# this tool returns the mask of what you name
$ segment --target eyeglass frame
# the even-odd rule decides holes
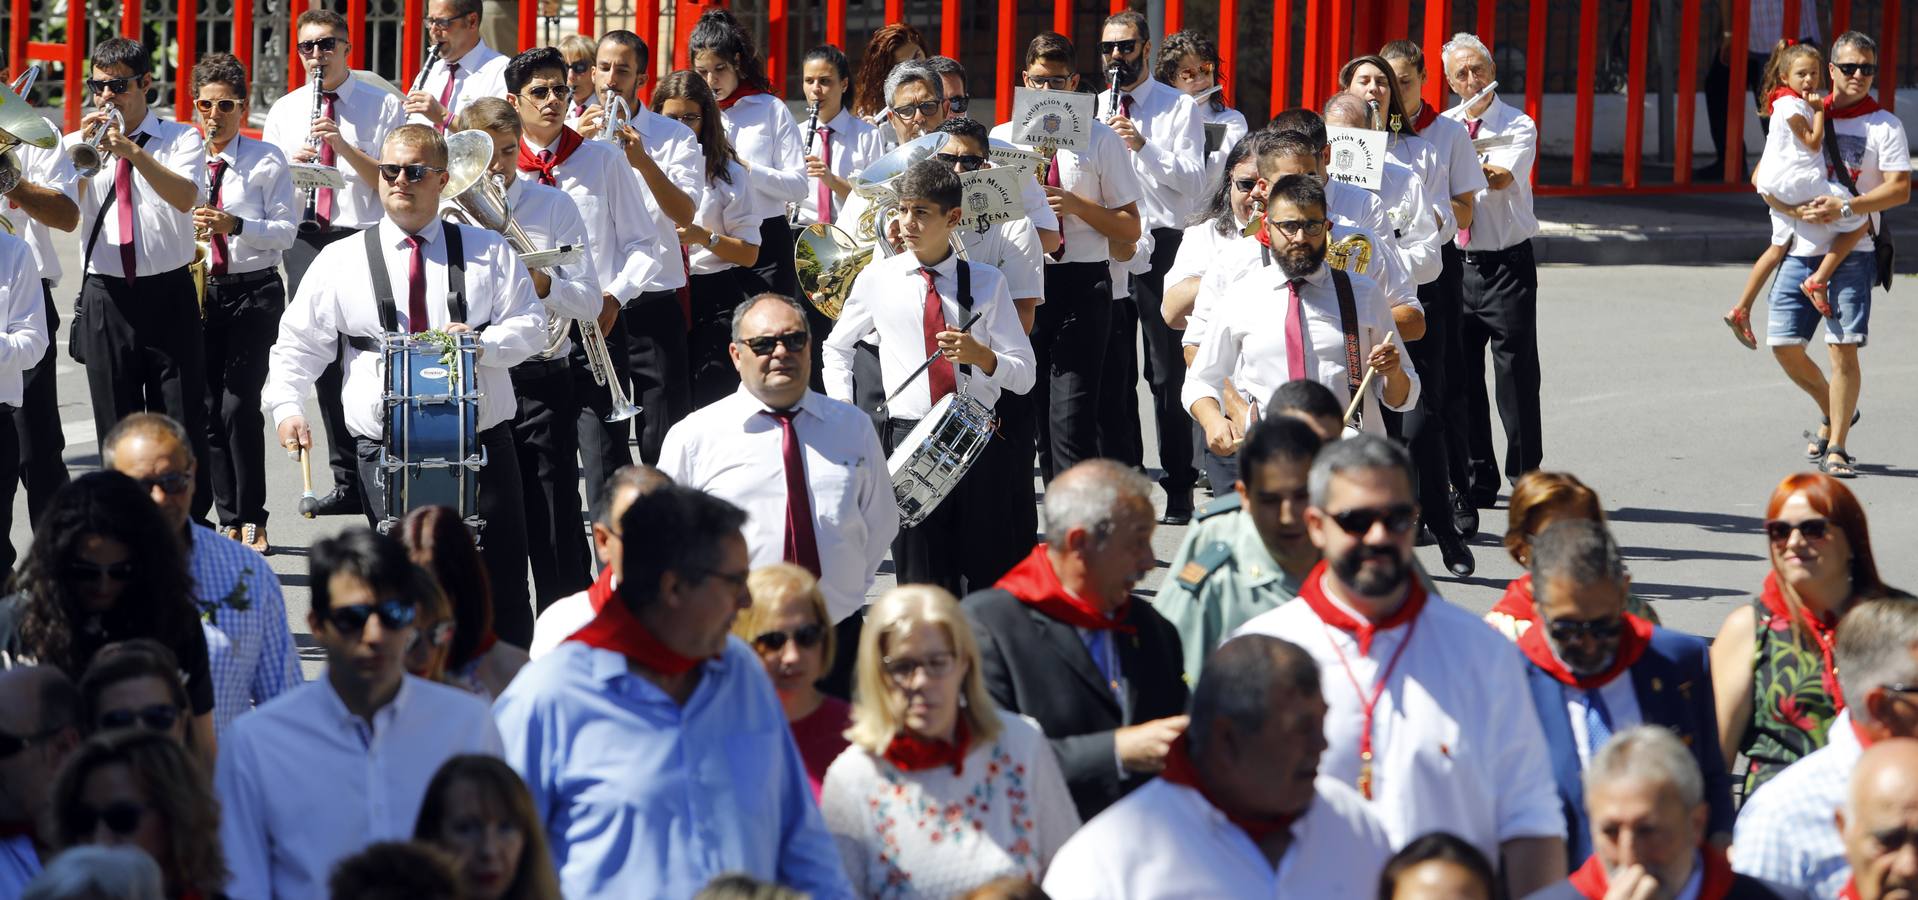
[[[388,184],[395,184],[403,174],[409,183],[423,183],[428,173],[441,174],[448,172],[445,167],[428,165],[423,163],[401,164],[381,163],[376,166],[383,180]],[[419,170],[419,177],[413,177],[413,170]]]

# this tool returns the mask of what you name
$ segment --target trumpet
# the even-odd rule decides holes
[[[68,154],[76,173],[80,178],[90,178],[98,174],[103,167],[106,155],[101,146],[108,128],[124,130],[124,118],[116,106],[108,105],[106,109],[106,118],[97,123],[85,135],[82,141],[69,149]]]
[[[631,106],[614,89],[609,88],[602,93],[601,98],[604,115],[599,132],[594,136],[593,140],[604,142],[619,142],[618,132],[629,126],[632,116]]]
[[[322,227],[317,214],[318,186],[307,188],[303,216],[298,225],[299,232],[306,234],[318,232]],[[309,120],[309,127],[321,118],[323,99],[321,88],[324,66],[317,63],[313,68],[310,86],[312,97]],[[308,140],[308,147],[316,152],[320,151],[320,140],[310,134]]]

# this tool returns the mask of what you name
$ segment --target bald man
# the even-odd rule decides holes
[[[182,533],[208,651],[215,709],[203,739],[223,734],[234,718],[300,684],[303,680],[278,579],[258,552],[189,519],[198,465],[182,425],[157,413],[138,413],[121,420],[101,443],[103,465],[137,480],[147,490],[170,527]]]
[[[1864,753],[1851,777],[1847,802],[1835,815],[1835,822],[1842,835],[1852,877],[1838,897],[1853,900],[1879,900],[1892,897],[1911,898],[1918,889],[1918,739],[1893,739],[1876,743]]]
[[[17,897],[42,868],[43,855],[51,857],[51,847],[34,827],[45,815],[53,780],[63,761],[80,741],[77,718],[78,694],[72,682],[59,670],[49,667],[23,667],[0,672],[0,897]]]

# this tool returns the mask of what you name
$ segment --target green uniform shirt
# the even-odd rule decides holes
[[[1206,655],[1247,621],[1294,598],[1304,578],[1287,575],[1270,554],[1249,515],[1240,508],[1236,494],[1229,494],[1206,506],[1170,562],[1170,571],[1155,599],[1155,608],[1174,625],[1180,635],[1187,683],[1195,683]]]

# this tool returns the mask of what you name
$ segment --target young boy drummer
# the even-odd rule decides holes
[[[961,217],[962,184],[950,164],[930,159],[917,163],[898,179],[899,230],[908,251],[873,262],[860,274],[822,351],[827,395],[843,401],[853,401],[852,365],[857,341],[877,332],[885,394],[899,393],[886,408],[882,444],[895,449],[946,395],[961,391],[990,410],[1003,392],[1024,393],[1034,385],[1033,352],[1002,274],[993,266],[959,259],[953,249],[952,233]],[[983,470],[970,472],[923,522],[902,531],[892,546],[900,583],[933,583],[959,594],[989,584],[1004,572],[982,570],[973,554],[964,553],[965,536],[992,532],[995,507],[989,481]],[[938,355],[922,376],[912,378],[928,355]],[[976,313],[979,317],[969,330],[961,326]]]

